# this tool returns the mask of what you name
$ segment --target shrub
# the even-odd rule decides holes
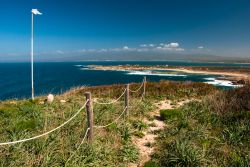
[[[133,145],[129,144],[125,144],[121,149],[119,154],[123,159],[123,161],[134,162],[138,159],[139,155],[139,152],[138,151]]]
[[[158,167],[157,162],[153,161],[147,161],[144,165],[144,167]]]
[[[179,109],[167,109],[165,110],[160,110],[160,116],[162,120],[164,120],[178,118],[181,116],[181,113]]]
[[[141,131],[142,130],[146,129],[148,127],[147,124],[140,120],[136,121],[135,121],[132,123],[133,127]]]
[[[138,138],[142,138],[146,135],[142,132],[140,131],[136,131],[132,134],[135,136],[140,137]]]
[[[243,111],[249,111],[250,109],[250,85],[247,85],[241,88],[226,91],[222,91],[217,93],[213,95],[208,98],[208,103],[210,110],[216,113],[221,116],[227,117],[232,116]]]
[[[189,125],[188,124],[187,120],[182,120],[178,123],[177,127],[179,130],[183,128],[188,128]]]
[[[246,155],[242,155],[239,153],[233,152],[229,154],[230,158],[228,158],[228,164],[229,166],[238,167],[246,167],[250,166],[250,159],[249,155],[245,156]]]
[[[168,143],[165,145],[165,149],[160,159],[160,165],[163,166],[201,166],[202,162],[202,159],[199,152],[195,148],[188,144],[188,142],[184,141],[173,141],[175,142]]]
[[[129,128],[127,127],[122,127],[120,130],[121,135],[122,139],[126,142],[130,141],[131,137],[131,133]]]

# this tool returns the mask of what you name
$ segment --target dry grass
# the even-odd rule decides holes
[[[250,109],[250,85],[249,85],[244,86],[244,87],[232,90],[229,90],[225,92],[217,92],[216,94],[212,95],[207,98],[210,110],[222,116],[230,116],[231,114],[235,114],[244,111],[249,111]]]

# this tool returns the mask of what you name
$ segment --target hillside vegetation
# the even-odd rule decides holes
[[[166,122],[166,127],[164,131],[159,132],[159,136],[157,144],[157,150],[153,156],[153,161],[148,162],[149,166],[155,165],[156,166],[231,166],[237,166],[246,167],[250,166],[250,103],[250,86],[244,86],[246,87],[228,91],[221,91],[203,98],[189,103],[180,108],[169,110],[160,110],[161,118]]]
[[[61,129],[39,139],[9,146],[0,146],[0,166],[112,166],[129,166],[130,163],[136,163],[139,159],[139,155],[138,148],[131,142],[132,136],[139,137],[143,136],[143,130],[149,126],[143,121],[146,119],[152,119],[149,113],[155,110],[157,107],[155,103],[167,99],[171,100],[173,104],[179,101],[187,99],[198,99],[189,103],[180,108],[170,112],[166,110],[160,112],[166,123],[166,127],[164,131],[154,132],[160,134],[156,145],[156,149],[151,161],[145,165],[153,166],[212,166],[249,165],[249,93],[244,93],[248,87],[241,89],[227,92],[214,88],[213,86],[201,83],[160,81],[159,83],[148,82],[146,88],[146,96],[141,102],[140,97],[142,92],[136,93],[131,93],[129,113],[128,117],[123,116],[120,120],[106,128],[94,129],[94,142],[90,145],[85,140],[81,146],[80,144],[87,128],[86,123],[86,111],[84,110],[71,122]],[[12,141],[35,136],[48,131],[68,120],[85,102],[84,92],[91,91],[94,100],[105,102],[118,98],[124,90],[125,85],[113,85],[111,86],[85,87],[74,89],[60,95],[56,95],[55,100],[52,104],[43,103],[45,97],[41,96],[34,101],[26,100],[9,100],[0,102],[0,142]],[[124,108],[124,99],[122,98],[118,103],[107,105],[94,104],[94,121],[95,125],[105,125],[113,121],[120,115]],[[131,84],[131,89],[136,90],[140,84]],[[62,98],[67,103],[61,103]]]

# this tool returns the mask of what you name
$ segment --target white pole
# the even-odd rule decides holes
[[[33,30],[34,32],[33,26],[34,20],[33,22],[34,17],[32,12],[31,25],[32,23],[31,28],[31,87],[32,91],[31,89],[32,96],[32,100],[34,100],[34,84],[33,69],[33,55],[34,57],[33,48],[33,40],[34,34]]]

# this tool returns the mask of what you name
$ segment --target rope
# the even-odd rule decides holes
[[[69,119],[65,122],[59,126],[45,133],[41,134],[40,135],[25,139],[15,141],[9,142],[0,143],[0,146],[6,145],[10,145],[20,143],[25,142],[39,138],[47,135],[61,128],[67,124],[77,116],[83,108],[85,108],[86,105],[89,100],[87,100],[83,106]]]
[[[143,92],[140,98],[140,102],[143,101],[144,97],[144,93]]]
[[[120,98],[125,94],[126,90],[126,88],[121,95],[120,96],[120,97],[119,97],[115,100],[111,102],[104,103],[96,101],[94,101],[94,103],[102,105],[107,105],[115,103],[120,100]]]
[[[127,107],[125,107],[123,111],[118,117],[119,118],[117,118],[112,122],[106,125],[102,126],[94,126],[94,128],[98,128],[96,129],[108,127],[110,125],[118,121],[124,113],[126,111]]]
[[[86,132],[85,133],[84,137],[78,147],[77,149],[78,151],[80,147],[83,143],[87,136],[88,132],[90,129],[91,128],[87,128]]]
[[[84,136],[81,142],[78,147],[77,146],[76,152],[73,153],[67,160],[65,164],[65,167],[67,165],[68,161],[72,160],[71,159],[76,153],[80,148],[87,136],[88,132],[90,129],[91,128],[87,128]]]
[[[143,81],[139,88],[135,90],[133,90],[129,89],[129,91],[134,93],[137,92],[143,87],[144,83],[144,78]]]

